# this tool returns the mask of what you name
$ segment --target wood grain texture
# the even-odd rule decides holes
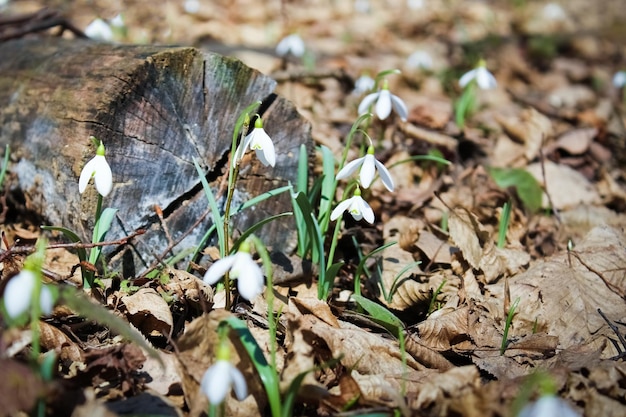
[[[141,228],[149,231],[133,242],[133,262],[147,264],[169,244],[153,208],[157,203],[163,210],[167,227],[176,241],[207,209],[207,203],[192,161],[194,157],[200,161],[215,191],[224,179],[234,125],[241,111],[252,102],[269,98],[275,86],[274,81],[234,59],[189,47],[136,46],[101,44],[88,41],[51,39],[23,40],[0,43],[0,145],[11,144],[13,171],[30,208],[36,210],[51,224],[71,227],[89,241],[97,195],[93,186],[82,197],[78,192],[78,177],[83,166],[96,152],[88,138],[92,134],[104,142],[114,178],[114,187],[103,206],[119,208],[118,216],[106,239],[117,239]],[[300,145],[312,146],[309,124],[301,118],[291,103],[278,97],[263,115],[266,130],[274,141],[277,154],[276,168],[264,167],[250,154],[245,158],[234,205],[267,191],[296,180],[297,156]],[[285,194],[234,217],[234,227],[243,230],[268,215],[290,210],[289,196]],[[294,240],[292,221],[286,220],[265,225],[260,236],[276,250],[289,250]],[[208,217],[176,248],[176,252],[196,244],[212,222]],[[125,249],[117,248],[107,253],[116,260]]]

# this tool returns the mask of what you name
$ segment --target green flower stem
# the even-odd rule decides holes
[[[100,220],[102,213],[103,196],[98,193],[98,197],[95,216],[95,223],[92,238],[92,243],[100,243],[97,241],[99,234]],[[84,289],[90,289],[93,285],[95,277],[94,273],[91,271],[87,271],[85,278],[83,282]],[[100,248],[95,247],[90,250],[89,261],[92,265],[96,266],[100,251]]]

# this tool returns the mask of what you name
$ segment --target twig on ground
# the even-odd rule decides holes
[[[620,332],[618,328],[611,322],[601,310],[599,307],[597,310],[600,315],[611,329],[617,336],[621,343],[623,348],[626,349],[626,341],[624,337]],[[618,351],[618,355],[610,359],[615,360],[626,357],[626,351],[619,347],[615,341],[614,346]]]

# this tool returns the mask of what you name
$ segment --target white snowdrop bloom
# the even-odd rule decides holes
[[[394,185],[391,175],[385,166],[374,157],[374,146],[369,146],[365,156],[354,160],[345,165],[336,175],[336,179],[339,180],[345,179],[351,175],[360,167],[360,185],[365,188],[369,188],[375,176],[377,170],[384,185],[389,191],[393,191]]]
[[[247,387],[245,379],[242,373],[233,365],[227,360],[218,359],[204,374],[201,383],[201,390],[203,394],[207,396],[211,404],[221,404],[225,399],[229,391],[233,388],[237,399],[241,401],[247,396]]]
[[[32,302],[32,295],[37,277],[32,271],[24,270],[10,279],[5,288],[4,297],[5,307],[8,315],[12,318],[14,318],[29,310]],[[48,286],[42,285],[40,295],[40,310],[44,315],[48,315],[52,312],[53,306],[53,296]]]
[[[357,188],[354,193],[353,197],[350,198],[339,203],[332,212],[330,218],[332,220],[336,220],[342,215],[344,211],[348,211],[355,220],[359,221],[364,218],[368,223],[373,224],[374,222],[374,215],[373,210],[370,206],[361,196],[361,192],[359,188]]]
[[[204,276],[204,282],[211,285],[220,280],[226,273],[230,271],[230,277],[237,280],[237,286],[239,294],[246,299],[250,301],[254,299],[263,291],[264,283],[264,277],[261,269],[257,263],[253,260],[249,252],[249,248],[244,241],[237,253],[225,257],[215,262],[207,271]]]
[[[374,88],[375,84],[375,80],[368,75],[367,74],[363,74],[356,80],[354,88],[353,93],[359,95],[370,91]]]
[[[191,14],[196,14],[199,12],[200,8],[200,1],[198,0],[185,0],[183,7],[186,13]]]
[[[484,90],[493,89],[497,87],[497,82],[494,76],[487,70],[485,62],[481,60],[476,68],[467,72],[461,77],[459,81],[459,85],[464,89],[471,81],[475,80],[478,87]]]
[[[385,120],[390,115],[392,108],[396,111],[401,120],[406,121],[408,114],[408,110],[404,102],[398,97],[389,92],[387,80],[385,81],[383,87],[377,92],[367,95],[361,102],[358,108],[359,115],[367,113],[370,107],[375,103],[375,112],[380,120]]]
[[[97,191],[104,197],[108,195],[112,189],[112,174],[111,169],[106,160],[105,155],[105,148],[101,141],[96,152],[96,156],[89,161],[85,165],[82,170],[79,179],[79,192],[82,194],[85,190],[92,177],[94,178]]]
[[[612,81],[613,85],[613,86],[617,88],[621,88],[625,86],[626,84],[626,71],[619,71],[614,74]]]
[[[418,50],[410,55],[407,59],[406,64],[408,68],[412,69],[431,70],[433,66],[433,62],[432,58],[429,53],[421,50]]]
[[[544,18],[548,20],[558,21],[567,20],[567,15],[563,8],[558,4],[552,2],[545,5],[542,10],[542,14]]]
[[[123,17],[121,13],[118,13],[114,18],[110,20],[110,25],[119,29],[121,29],[125,28],[125,23]]]
[[[251,149],[255,150],[257,158],[266,166],[270,166],[274,167],[276,162],[276,157],[274,145],[268,134],[264,131],[262,118],[258,117],[255,122],[255,127],[252,132],[245,137],[243,141],[238,147],[235,154],[235,162],[240,162],[248,147]]]
[[[365,14],[370,12],[371,10],[370,0],[355,0],[354,3],[354,10],[360,13],[361,13]]]
[[[543,396],[535,402],[527,404],[518,415],[518,417],[580,417],[580,414],[569,406],[567,402],[558,397],[550,395]]]
[[[290,34],[282,39],[276,46],[276,52],[278,56],[284,57],[290,54],[296,57],[302,57],[305,52],[305,46],[304,42],[301,37],[297,34]]]
[[[424,7],[424,0],[407,0],[407,5],[410,9],[415,10],[416,10],[420,9]]]
[[[94,40],[106,41],[108,42],[113,40],[114,35],[112,30],[108,23],[100,18],[97,18],[89,24],[85,30],[85,35]]]

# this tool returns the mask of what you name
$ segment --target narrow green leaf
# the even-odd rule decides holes
[[[194,156],[193,162],[200,179],[212,213],[213,222],[216,227],[221,258],[225,256],[225,238],[224,233],[223,218],[217,206],[216,200],[205,176],[195,157]]]
[[[301,144],[299,150],[298,168],[297,183],[297,192],[302,192],[307,194],[308,190],[308,172],[309,168],[308,159],[308,155],[306,145]]]
[[[239,205],[236,209],[233,214],[239,213],[246,209],[251,207],[271,197],[276,196],[282,193],[293,189],[291,185],[286,186],[280,187],[266,192],[255,197]]]
[[[10,148],[8,144],[7,144],[5,148],[5,152],[3,160],[3,164],[2,168],[0,172],[0,188],[2,185],[8,168],[8,164],[10,155]]]
[[[279,382],[276,370],[272,369],[265,357],[262,350],[247,327],[246,323],[234,316],[231,316],[222,321],[234,330],[251,360],[261,379],[268,397],[270,408],[272,413],[272,417],[281,417],[281,402],[279,388]]]
[[[96,241],[91,243],[100,243],[104,241],[104,237],[109,230],[114,219],[117,209],[111,208],[107,208],[103,210],[93,230],[98,230],[98,236],[94,237]]]
[[[533,175],[521,168],[497,168],[493,167],[488,169],[490,174],[498,186],[505,189],[509,187],[515,187],[517,194],[524,205],[532,212],[538,211],[541,207],[543,192],[541,187]]]
[[[81,243],[81,239],[76,233],[71,230],[64,227],[56,226],[41,226],[41,229],[51,231],[57,231],[62,233],[69,240],[74,243]],[[87,251],[83,248],[77,248],[77,254],[81,262],[87,261]]]
[[[371,315],[371,317],[380,323],[396,336],[401,332],[404,327],[403,322],[396,316],[384,307],[362,296],[356,295],[351,295],[359,305]]]

